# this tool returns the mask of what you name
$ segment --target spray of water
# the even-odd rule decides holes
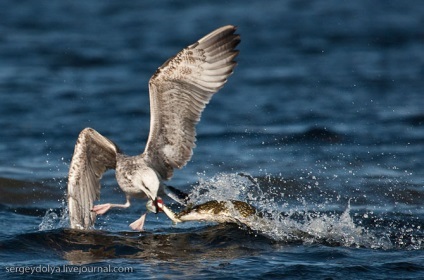
[[[58,211],[54,209],[51,208],[47,210],[40,224],[39,225],[39,231],[43,231],[56,229],[61,228],[65,228],[69,226],[69,222],[68,209],[65,200],[61,200],[61,207]]]
[[[405,248],[412,249],[423,249],[423,236],[415,236],[409,232],[421,228],[413,224],[410,228],[400,228],[395,225],[368,226],[364,223],[372,218],[383,224],[387,221],[383,218],[379,219],[372,217],[372,212],[356,213],[351,208],[350,201],[345,205],[339,200],[339,211],[334,210],[334,200],[330,199],[319,202],[315,200],[309,201],[310,197],[289,190],[289,187],[281,189],[276,187],[274,181],[254,178],[248,174],[237,173],[221,173],[209,178],[203,174],[199,174],[198,184],[193,187],[189,195],[190,201],[196,205],[213,200],[222,201],[239,200],[250,204],[258,210],[258,216],[250,217],[244,220],[247,229],[257,234],[263,235],[278,242],[297,242],[305,244],[326,244],[334,246],[361,247],[379,249]],[[69,227],[69,221],[66,201],[62,200],[62,206],[59,210],[55,209],[48,209],[39,226],[40,231]],[[236,218],[240,213],[233,209],[233,214]],[[398,235],[394,241],[393,237],[393,231]]]
[[[301,242],[305,244],[321,243],[337,246],[360,247],[386,249],[394,248],[392,242],[386,235],[378,236],[368,229],[355,223],[349,201],[342,212],[330,211],[326,208],[334,208],[333,200],[327,200],[330,207],[326,207],[326,203],[308,202],[303,196],[297,199],[301,204],[292,205],[284,199],[285,193],[276,193],[272,186],[263,186],[258,180],[247,174],[232,174],[222,173],[210,178],[200,175],[199,183],[190,194],[190,200],[196,204],[200,204],[212,200],[224,201],[237,200],[246,202],[257,208],[260,218],[252,217],[246,223],[250,230],[266,236],[276,241],[291,242]],[[233,215],[239,215],[236,210]]]

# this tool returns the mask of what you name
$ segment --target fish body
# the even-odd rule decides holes
[[[212,200],[198,205],[190,206],[178,213],[175,213],[164,205],[160,206],[162,211],[175,223],[191,221],[201,221],[223,223],[228,223],[247,224],[256,218],[258,213],[256,208],[245,202],[235,200],[223,201]],[[150,212],[157,212],[157,208],[149,201],[146,206]]]
[[[187,208],[176,215],[177,218],[182,221],[208,221],[222,223],[227,223],[225,222],[234,223],[244,223],[244,220],[256,214],[256,209],[249,204],[244,202],[235,200],[227,201],[221,201],[213,200],[202,204]]]

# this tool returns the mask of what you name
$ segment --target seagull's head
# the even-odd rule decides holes
[[[154,200],[148,200],[147,204],[146,202],[146,207],[149,212],[156,213],[156,214],[162,211],[163,211],[163,201],[161,197],[158,197]]]

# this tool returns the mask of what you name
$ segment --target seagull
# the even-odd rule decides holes
[[[130,156],[123,154],[116,144],[92,128],[84,128],[78,136],[70,166],[68,177],[68,211],[71,228],[85,230],[94,228],[96,216],[104,214],[111,208],[128,208],[132,197],[146,198],[160,209],[163,204],[162,199],[158,205],[158,192],[163,193],[180,202],[177,190],[163,183],[172,177],[175,168],[182,169],[191,158],[196,139],[196,126],[206,105],[217,91],[222,88],[233,71],[237,63],[234,59],[240,52],[234,48],[240,43],[240,36],[235,34],[236,26],[228,25],[216,29],[193,44],[185,48],[158,68],[149,81],[150,115],[150,130],[144,152],[138,155]],[[94,201],[100,198],[100,181],[104,173],[110,169],[115,169],[116,180],[126,196],[126,204],[113,204],[109,203],[94,205]],[[142,231],[147,212],[129,226],[134,230]]]

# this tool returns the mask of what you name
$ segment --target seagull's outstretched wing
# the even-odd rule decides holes
[[[144,154],[145,159],[160,175],[164,181],[172,177],[174,168],[182,168],[192,156],[192,150],[195,146],[195,126],[199,120],[202,112],[214,93],[218,91],[226,83],[227,78],[231,75],[236,64],[234,60],[238,53],[235,48],[240,41],[240,35],[234,34],[236,27],[229,25],[215,30],[195,43],[185,48],[162,65],[150,79],[149,84],[151,120],[150,125],[150,131]]]
[[[93,129],[89,128],[85,128],[80,134],[76,143],[68,177],[68,209],[71,228],[78,229],[88,229],[92,227],[95,221],[96,216],[95,212],[91,212],[94,200],[99,199],[100,191],[100,180],[104,172],[108,169],[114,169],[116,166],[116,155],[118,151],[118,147],[111,141],[101,135]]]

